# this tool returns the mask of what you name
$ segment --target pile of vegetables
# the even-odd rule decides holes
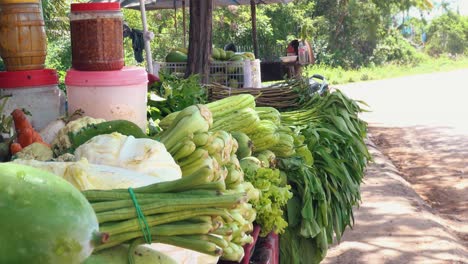
[[[236,61],[251,60],[255,60],[255,55],[250,52],[246,52],[238,53],[231,51],[226,51],[222,49],[218,48],[213,48],[212,53],[212,60],[217,61]],[[183,62],[187,62],[188,58],[188,50],[185,48],[174,48],[166,55],[165,62],[176,62],[178,63]]]
[[[222,130],[210,131],[214,125],[213,116],[218,116],[221,112],[211,112],[207,106],[201,105],[195,105],[186,108],[180,112],[172,114],[174,118],[171,123],[158,137],[174,158],[181,168],[182,172],[182,179],[188,180],[191,184],[189,189],[198,189],[224,191],[231,193],[241,193],[248,192],[248,201],[254,201],[258,199],[258,193],[251,184],[244,182],[244,175],[236,155],[239,145],[230,133]],[[252,232],[256,213],[251,204],[243,203],[229,213],[234,217],[234,221],[224,224],[221,233],[227,242],[227,246],[223,247],[222,259],[227,260],[240,261],[244,255],[242,246],[253,241],[249,233]],[[211,109],[226,109],[223,101],[211,104]]]
[[[233,133],[239,144],[238,154],[245,179],[261,192],[259,203],[251,202],[257,211],[256,222],[263,227],[262,236],[272,231],[281,234],[281,263],[319,263],[325,256],[329,245],[340,240],[345,228],[352,225],[352,209],[360,200],[359,188],[366,164],[371,159],[364,142],[368,125],[357,117],[363,110],[356,101],[351,100],[338,90],[326,93],[322,96],[314,95],[297,110],[282,112],[270,107],[256,107],[254,96],[247,94],[239,94],[206,104],[213,114],[213,124],[212,131],[223,130]],[[172,124],[177,113],[166,116],[159,124],[165,129]],[[285,212],[282,210],[287,203]]]
[[[360,103],[350,99],[338,90],[307,98],[298,93],[294,93],[294,105],[287,106],[278,101],[278,108],[285,109],[296,106],[292,111],[280,111],[269,104],[258,106],[259,99],[248,93],[237,94],[204,104],[207,96],[194,78],[181,82],[168,75],[156,90],[166,101],[149,101],[148,116],[159,127],[148,134],[131,122],[123,120],[106,121],[89,117],[82,117],[70,122],[61,120],[50,125],[47,131],[37,132],[29,123],[23,111],[17,110],[10,116],[2,116],[2,133],[8,132],[9,138],[0,143],[0,151],[7,145],[7,153],[0,156],[5,160],[14,159],[15,164],[10,163],[7,174],[37,175],[37,179],[54,177],[48,171],[70,182],[88,207],[83,219],[94,219],[94,224],[80,227],[86,237],[79,237],[80,244],[94,241],[93,248],[89,248],[77,258],[81,263],[94,249],[94,254],[85,262],[90,264],[115,258],[117,263],[140,263],[138,251],[149,258],[160,256],[142,245],[151,241],[168,244],[219,257],[223,260],[240,262],[244,256],[243,246],[254,242],[252,235],[254,224],[261,226],[261,237],[280,237],[281,263],[319,263],[325,256],[329,245],[339,240],[347,227],[352,225],[353,215],[352,208],[360,202],[359,189],[367,162],[371,159],[364,142],[368,125],[357,117],[362,110]],[[270,95],[287,98],[290,91],[303,88],[300,84],[292,81],[298,87],[278,88]],[[2,252],[0,261],[15,262],[22,254]],[[31,197],[36,194],[47,196],[33,189],[25,193]],[[21,177],[5,177],[10,181],[22,182]],[[5,199],[11,199],[11,194],[0,190]],[[97,240],[88,234],[98,234]],[[51,249],[40,248],[47,254]],[[45,240],[52,239],[52,235],[46,235]],[[1,216],[13,221],[0,211]],[[26,165],[39,168],[35,171]],[[14,131],[8,126],[15,124]]]
[[[262,226],[262,234],[273,232],[281,233],[286,225],[282,210],[290,196],[289,189],[284,178],[280,179],[278,170],[270,169],[270,162],[261,163],[255,156],[266,155],[265,151],[271,148],[276,150],[279,156],[287,155],[294,146],[286,147],[289,143],[285,141],[280,142],[281,128],[289,132],[289,129],[276,125],[280,119],[279,111],[267,112],[272,110],[263,108],[256,110],[254,96],[247,94],[242,94],[206,104],[205,107],[212,113],[213,123],[208,134],[210,139],[215,134],[215,137],[212,144],[229,147],[222,152],[222,156],[214,160],[221,166],[221,171],[227,171],[226,183],[234,181],[238,177],[244,178],[260,191],[260,199],[251,203],[257,211],[257,218]],[[171,129],[179,113],[175,112],[161,120],[160,125],[163,129]],[[229,133],[236,138],[237,150],[235,155],[229,149],[231,139]],[[265,159],[270,159],[274,168],[275,153],[270,152],[273,156]],[[188,147],[191,143],[181,140],[180,145]],[[259,112],[266,119],[260,120]],[[222,141],[216,138],[223,134]],[[179,163],[184,172],[184,163]],[[165,144],[171,152],[171,145]],[[177,157],[180,153],[170,153]],[[228,153],[231,153],[230,163]],[[160,141],[165,142],[164,136]],[[198,138],[196,133],[194,138]]]
[[[246,82],[244,79],[244,73],[249,74],[253,76],[258,75],[257,72],[259,64],[255,63],[255,55],[250,52],[241,52],[225,51],[219,48],[213,48],[211,57],[210,74],[209,73],[210,82],[225,85],[234,88],[242,87]],[[161,65],[161,69],[158,74],[172,75],[176,78],[185,76],[185,65],[188,60],[187,49],[183,48],[174,48],[166,55],[165,59],[166,63]],[[249,73],[244,71],[252,71]]]

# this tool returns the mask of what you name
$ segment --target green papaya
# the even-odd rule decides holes
[[[166,62],[187,62],[188,58],[187,55],[179,51],[174,50],[170,52],[169,52],[166,57]]]
[[[182,53],[186,55],[188,54],[188,49],[186,48],[175,48],[171,50],[173,51],[177,51]]]
[[[99,233],[99,225],[95,212],[83,194],[70,183],[58,176],[48,172],[27,166],[13,163],[0,163],[0,263],[71,264],[80,264],[91,255],[94,247],[99,245],[108,239],[108,235]]]
[[[132,253],[135,264],[178,264],[175,260],[169,256],[160,252],[142,245],[137,246],[133,252],[128,252],[128,245],[119,245],[114,247],[97,252],[92,254],[83,264],[127,264],[129,259],[127,254]]]
[[[221,49],[219,50],[220,56],[220,60],[224,61],[225,60],[227,59],[227,56],[225,51]]]
[[[239,62],[244,61],[244,59],[241,55],[237,55],[237,54],[233,56],[229,61],[233,63],[229,63],[226,69],[227,73],[233,74],[238,73],[242,73],[242,64]]]
[[[229,60],[234,56],[236,55],[235,52],[231,51],[226,51],[226,59]]]
[[[255,60],[256,59],[254,54],[250,52],[244,52],[243,55],[247,58],[251,60]]]
[[[220,50],[217,48],[213,48],[212,53],[212,58],[215,60],[220,60],[220,55],[221,57]]]

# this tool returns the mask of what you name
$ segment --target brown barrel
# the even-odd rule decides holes
[[[0,4],[0,56],[3,60],[7,71],[33,70],[44,69],[47,50],[46,49],[46,38],[44,22],[42,18],[40,8],[38,3],[22,3],[18,4]]]

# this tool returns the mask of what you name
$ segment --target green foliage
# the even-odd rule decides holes
[[[412,46],[407,39],[404,38],[401,33],[396,30],[390,30],[379,42],[374,50],[373,55],[370,59],[375,65],[380,65],[386,62],[391,62],[399,64],[408,64],[417,63],[421,61],[422,57],[415,47]]]
[[[5,66],[3,61],[0,57],[0,71],[5,71]]]
[[[198,75],[193,75],[185,79],[173,75],[160,72],[160,77],[161,81],[154,84],[150,88],[150,98],[148,104],[148,118],[154,120],[162,118],[173,112],[180,111],[189,106],[196,104],[202,104],[207,103],[207,95],[205,91],[205,88],[200,85],[200,79]],[[151,100],[151,92],[165,99],[164,101]]]
[[[322,64],[313,65],[305,68],[304,75],[307,76],[318,73],[326,77],[326,78],[330,84],[343,84],[356,81],[377,80],[417,74],[454,70],[455,69],[468,68],[468,57],[451,57],[443,55],[437,58],[432,58],[423,54],[422,57],[422,61],[416,64],[411,64],[405,65],[392,63],[379,66],[362,67],[358,69],[344,69],[340,67],[333,67]]]
[[[69,24],[68,13],[70,9],[70,1],[64,0],[43,0],[42,3],[44,19],[45,23],[47,36],[49,40],[63,39],[65,32],[65,36],[68,36]]]
[[[314,5],[314,1],[307,1],[301,0],[296,1],[294,5],[258,5],[257,10],[257,34],[259,46],[260,57],[264,59],[266,58],[273,59],[284,55],[285,50],[289,41],[298,37],[302,26],[305,25],[313,26],[313,20],[308,14],[312,13]],[[213,29],[213,44],[217,47],[222,47],[229,43],[235,43],[241,50],[248,51],[253,51],[252,42],[252,30],[250,6],[231,6],[229,7],[216,9],[214,13],[213,23],[216,25]]]
[[[58,73],[59,77],[59,87],[65,91],[64,78],[65,80],[66,71],[71,68],[71,49],[70,38],[67,34],[66,37],[59,38],[55,39],[49,39],[47,49],[46,68],[56,69]]]
[[[433,20],[429,26],[428,31],[428,42],[425,50],[432,56],[438,56],[443,53],[458,54],[463,54],[468,52],[468,17],[464,16],[461,16],[449,11],[449,12]]]
[[[151,49],[153,57],[153,60],[163,61],[167,53],[174,47],[182,47],[183,45],[182,41],[183,39],[182,9],[178,9],[176,13],[174,10],[165,10],[149,11],[147,12],[148,30],[154,33],[155,37],[153,41],[151,41]],[[131,28],[142,30],[143,29],[140,11],[135,10],[123,9],[124,18],[125,20]],[[133,57],[133,52],[130,39],[126,37],[124,46],[125,50],[125,59],[126,65],[135,65],[137,64]],[[188,9],[187,12],[187,24],[186,28],[187,32],[187,41],[188,39]],[[174,14],[176,14],[177,23],[175,23]]]

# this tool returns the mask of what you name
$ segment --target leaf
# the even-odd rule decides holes
[[[290,227],[294,227],[298,225],[300,223],[300,219],[302,219],[301,214],[301,209],[302,207],[300,199],[296,196],[295,196],[289,200],[287,204],[288,223]]]
[[[331,116],[330,118],[334,124],[335,124],[337,128],[346,134],[351,137],[353,137],[352,133],[351,133],[346,124],[346,123],[342,117],[338,116]]]

